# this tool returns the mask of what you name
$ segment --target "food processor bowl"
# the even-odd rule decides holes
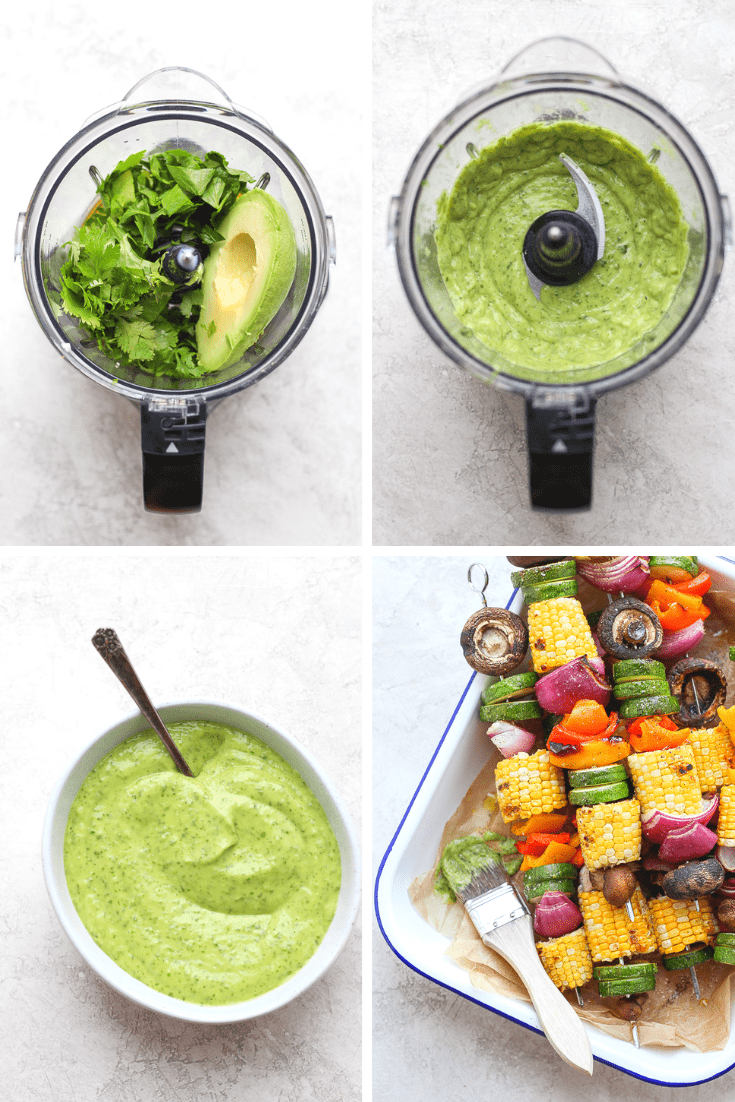
[[[335,261],[334,228],[303,165],[263,121],[236,107],[218,85],[201,73],[182,67],[165,67],[140,80],[119,103],[91,118],[54,158],[41,177],[25,214],[19,215],[16,246],[30,303],[44,332],[64,358],[90,378],[140,405],[145,508],[161,512],[194,512],[201,509],[206,420],[209,410],[220,400],[263,379],[290,354],[309,328],[327,291],[330,265]],[[61,300],[59,277],[75,228],[81,225],[96,201],[97,182],[133,153],[144,151],[149,154],[179,147],[201,157],[213,150],[223,154],[231,169],[246,171],[283,206],[292,224],[296,242],[296,272],[287,297],[260,337],[236,363],[197,379],[154,376],[112,360],[102,352],[78,320],[66,313]],[[200,94],[205,82],[208,99],[194,98],[192,87]]]
[[[729,202],[719,192],[712,171],[692,136],[667,110],[643,92],[623,82],[611,64],[595,50],[574,39],[555,37],[533,42],[508,63],[495,83],[473,90],[436,126],[413,159],[399,196],[392,200],[389,218],[389,244],[395,247],[400,276],[411,306],[426,331],[447,356],[485,382],[522,394],[526,404],[531,504],[534,508],[559,510],[584,509],[591,505],[595,405],[600,394],[634,381],[661,365],[683,345],[702,319],[717,286],[730,233]],[[686,268],[669,307],[656,326],[615,358],[589,366],[550,370],[541,362],[533,366],[514,364],[486,345],[458,318],[439,269],[435,236],[438,202],[443,193],[450,193],[460,173],[481,149],[527,124],[574,120],[602,127],[623,137],[655,164],[678,197],[688,230],[689,253]],[[537,68],[528,70],[532,57]]]

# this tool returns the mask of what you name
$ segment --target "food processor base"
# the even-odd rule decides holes
[[[596,399],[588,399],[565,407],[538,405],[531,400],[526,402],[526,412],[531,506],[535,509],[564,511],[585,510],[591,508],[594,431]]]

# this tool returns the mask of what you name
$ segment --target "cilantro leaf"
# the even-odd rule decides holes
[[[231,170],[223,154],[211,150],[202,159],[185,149],[171,149],[148,155],[140,150],[117,164],[97,189],[101,200],[67,244],[68,252],[60,272],[60,295],[63,309],[78,320],[105,354],[153,374],[195,379],[205,373],[196,358],[196,330],[202,302],[202,287],[179,288],[162,273],[161,260],[171,241],[194,242],[206,258],[208,248],[223,238],[216,227],[254,178],[243,170]]]

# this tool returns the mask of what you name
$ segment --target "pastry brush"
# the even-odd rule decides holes
[[[574,1010],[546,973],[536,951],[530,912],[526,903],[511,882],[502,866],[495,861],[487,846],[478,838],[478,846],[455,856],[444,853],[441,868],[454,893],[462,902],[483,943],[501,955],[519,975],[530,996],[542,1029],[557,1054],[571,1066],[592,1074],[592,1053],[584,1026]]]

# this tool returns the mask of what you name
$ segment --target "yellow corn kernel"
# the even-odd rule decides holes
[[[637,799],[631,798],[617,802],[577,807],[577,825],[584,862],[589,869],[603,868],[638,860],[640,856],[641,841],[640,805]]]
[[[495,772],[496,791],[503,819],[507,824],[545,812],[551,812],[567,805],[564,775],[564,770],[550,763],[548,750],[542,749],[531,755],[520,753],[498,762]]]
[[[723,846],[735,846],[735,784],[724,784],[720,790],[719,815],[717,829],[717,835],[718,843]]]
[[[726,782],[727,771],[735,762],[735,746],[732,742],[727,728],[723,723],[712,729],[690,729],[688,740],[692,747],[695,763],[702,793],[714,792]]]
[[[651,899],[648,904],[653,921],[657,946],[660,952],[667,955],[681,952],[696,943],[712,944],[718,931],[718,923],[713,913],[712,905],[708,896],[704,896],[696,900],[675,900],[665,897]]]
[[[537,673],[541,674],[560,666],[581,655],[596,657],[597,653],[591,630],[585,616],[580,601],[575,597],[561,597],[532,603],[528,608],[529,642],[534,669]]]
[[[593,978],[593,964],[584,929],[582,926],[571,933],[543,942],[535,943],[544,969],[559,989],[580,987]]]
[[[692,746],[687,742],[678,746],[666,749],[631,754],[626,758],[643,815],[654,809],[682,814],[695,814],[701,810],[702,803],[700,786]]]
[[[578,898],[590,951],[594,962],[610,961],[622,957],[653,952],[657,947],[652,921],[645,898],[637,887],[630,901],[635,919],[629,920],[626,907],[615,907],[606,900],[602,891],[579,892]]]

